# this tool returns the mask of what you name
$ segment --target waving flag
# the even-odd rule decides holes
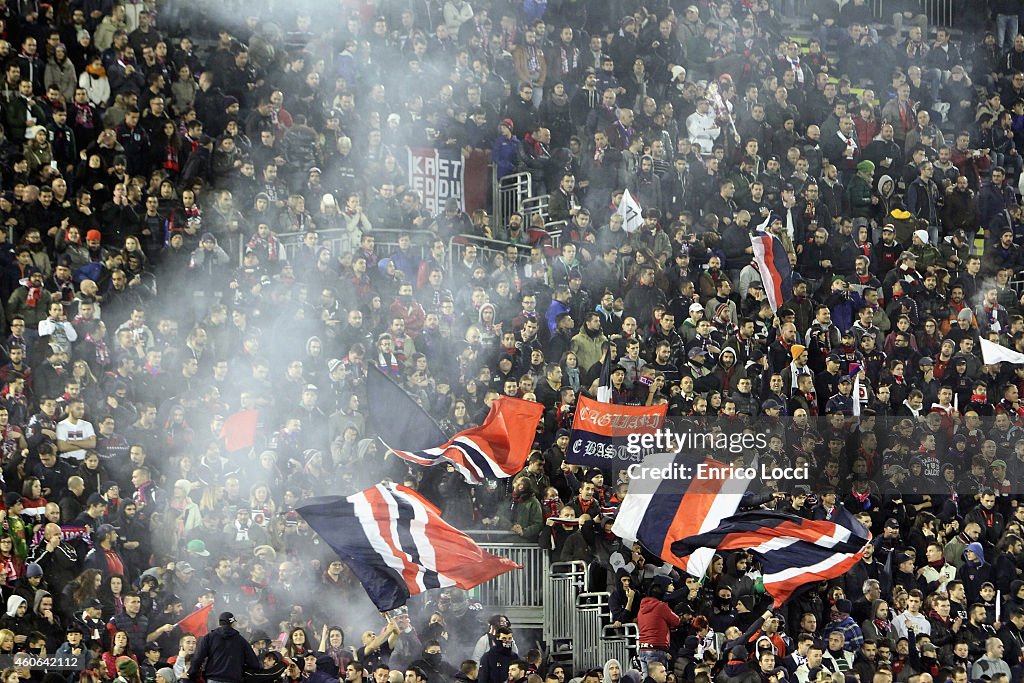
[[[628,233],[632,233],[638,230],[643,224],[642,208],[626,188],[615,213],[623,217],[623,230]]]
[[[716,529],[722,520],[735,513],[751,480],[731,476],[732,467],[703,456],[679,454],[655,454],[645,459],[641,471],[674,467],[677,472],[689,472],[692,476],[659,479],[656,483],[646,480],[633,480],[615,518],[613,533],[629,541],[637,541],[650,552],[694,576],[704,576],[714,554],[714,547],[695,549],[680,557],[673,550],[673,542]]]
[[[176,625],[185,633],[193,635],[197,637],[202,637],[208,633],[208,623],[213,604],[212,603],[193,612],[179,621]]]
[[[1002,362],[1008,362],[1016,364],[1024,364],[1024,355],[1018,352],[983,338],[980,339],[983,362],[987,365],[993,365]]]
[[[247,410],[233,413],[225,420],[219,436],[224,440],[225,451],[231,452],[252,447],[255,443],[259,414],[259,410]]]
[[[373,434],[394,447],[409,450],[420,450],[434,447],[447,441],[447,436],[428,413],[400,386],[376,367],[371,366],[367,374],[366,382],[369,407],[368,412],[368,422]]]
[[[380,484],[348,497],[319,497],[308,500],[296,510],[349,567],[360,581],[371,600],[380,611],[388,611],[403,606],[410,596],[435,588],[455,586],[469,589],[520,566],[508,559],[495,556],[481,549],[473,540],[441,519],[439,510],[413,490],[406,487]]]
[[[870,541],[872,535],[844,508],[838,508],[830,521],[812,521],[792,514],[763,510],[743,512],[723,520],[717,529],[674,542],[670,550],[681,558],[709,548],[723,550],[745,550],[755,556],[761,564],[765,589],[774,599],[775,607],[780,606],[805,584],[842,576],[861,559],[865,545]]]
[[[766,295],[773,312],[776,312],[791,295],[792,287],[792,268],[787,254],[780,240],[775,236],[762,232],[758,232],[750,236],[755,261],[765,289]]]
[[[533,444],[537,424],[543,413],[543,404],[505,396],[497,399],[492,403],[489,414],[482,425],[461,432],[445,443],[437,447],[414,451],[392,450],[403,459],[424,466],[432,466],[443,462],[452,464],[470,484],[478,484],[487,478],[505,478],[513,476],[522,470]]]

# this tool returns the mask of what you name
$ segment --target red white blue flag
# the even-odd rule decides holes
[[[812,521],[792,514],[763,510],[754,510],[740,513],[726,519],[714,530],[677,541],[672,544],[671,551],[681,558],[708,548],[723,550],[746,550],[760,562],[764,587],[773,598],[776,607],[780,606],[806,584],[834,579],[848,572],[862,557],[864,548],[871,539],[871,534],[844,508],[837,508],[830,521]]]
[[[792,290],[792,268],[787,254],[780,240],[775,236],[762,232],[756,232],[750,236],[755,261],[765,289],[766,295],[773,312],[777,312],[784,302],[790,298]]]
[[[694,576],[704,576],[714,554],[714,546],[698,549],[680,556],[673,549],[673,542],[716,529],[723,520],[736,512],[752,479],[731,476],[732,466],[702,456],[678,453],[650,455],[644,461],[642,470],[647,472],[672,467],[676,471],[690,474],[686,476],[660,478],[656,483],[646,480],[633,480],[615,518],[613,533],[629,541],[637,541],[648,551]]]
[[[544,411],[543,404],[505,396],[496,399],[482,425],[462,431],[440,446],[414,451],[391,449],[398,456],[408,461],[424,466],[432,466],[443,462],[452,464],[468,483],[480,484],[487,478],[505,478],[513,476],[521,471],[532,448],[537,425]]]
[[[454,586],[470,589],[508,571],[522,567],[508,559],[495,556],[481,549],[472,539],[442,520],[438,509],[412,489],[383,483],[347,497],[321,497],[308,500],[296,510],[350,568],[362,584],[371,600],[381,612],[404,606],[409,597],[430,589]]]

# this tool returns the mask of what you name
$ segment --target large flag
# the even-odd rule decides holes
[[[483,550],[470,538],[441,519],[439,509],[408,487],[379,484],[349,497],[320,497],[310,499],[295,509],[349,567],[360,581],[371,600],[380,611],[388,611],[403,606],[409,597],[433,588],[456,586],[469,589],[520,566],[509,559],[495,556]]]
[[[230,415],[225,421],[219,436],[224,440],[225,451],[232,452],[251,447],[255,444],[255,440],[259,414],[258,410],[245,410]]]
[[[780,240],[775,236],[762,232],[758,232],[750,236],[755,261],[769,302],[775,313],[791,295],[792,289],[792,268],[787,254]]]
[[[870,541],[871,535],[846,509],[839,507],[829,521],[812,521],[792,514],[763,510],[743,512],[726,519],[714,530],[677,541],[671,547],[672,552],[682,557],[709,548],[724,550],[745,550],[755,556],[761,564],[763,583],[768,594],[772,596],[776,607],[781,605],[803,586],[809,583],[836,578],[846,573],[861,559],[865,545]]]
[[[989,365],[1001,362],[1008,362],[1016,364],[1024,364],[1024,355],[1016,351],[990,341],[984,338],[980,338],[983,363]]]
[[[487,478],[507,478],[522,471],[533,444],[537,425],[544,411],[543,404],[505,396],[494,400],[483,425],[462,431],[440,446],[417,451],[406,451],[392,448],[395,454],[407,460],[423,466],[432,466],[443,462],[452,464],[470,484],[480,484]]]
[[[213,604],[212,603],[193,612],[179,621],[176,625],[185,633],[193,635],[197,637],[202,637],[208,633],[208,623]]]
[[[629,406],[599,402],[582,395],[578,399],[573,419],[569,445],[566,455],[566,462],[608,469],[620,469],[641,461],[646,454],[636,442],[637,437],[646,434],[654,434],[662,425],[667,413],[667,405],[653,406]]]
[[[643,224],[642,210],[640,205],[627,189],[626,189],[615,213],[623,217],[623,230],[628,233],[632,233],[638,230]]]
[[[682,557],[673,552],[672,545],[676,541],[715,529],[722,520],[735,513],[751,480],[734,476],[730,465],[697,455],[660,453],[650,456],[644,460],[641,472],[651,472],[669,467],[676,472],[689,475],[664,478],[654,481],[633,479],[616,516],[612,532],[629,541],[637,541],[651,553],[693,575],[703,577],[714,555],[714,547],[696,549]]]
[[[367,386],[369,426],[380,439],[391,447],[414,451],[435,447],[446,442],[447,437],[434,420],[407,392],[372,364],[367,374]]]

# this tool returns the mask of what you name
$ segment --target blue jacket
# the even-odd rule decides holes
[[[503,136],[499,135],[495,140],[492,146],[492,161],[496,164],[498,177],[501,178],[514,172],[518,161],[519,139],[514,135],[510,138],[506,140]]]

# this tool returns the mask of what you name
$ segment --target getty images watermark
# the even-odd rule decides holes
[[[804,483],[810,480],[811,474],[808,466],[787,467],[768,462],[744,462],[744,456],[763,451],[768,447],[770,434],[762,432],[678,431],[663,428],[649,433],[628,435],[626,450],[632,455],[657,454],[646,457],[643,462],[630,464],[626,469],[631,481],[698,480],[702,481],[751,480],[772,480],[780,482]],[[711,463],[702,460],[673,457],[678,453],[705,454],[715,457],[719,462]],[[726,454],[733,456],[731,464],[722,462]]]

